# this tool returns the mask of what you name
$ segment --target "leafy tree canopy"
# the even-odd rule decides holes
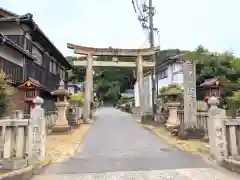
[[[96,93],[100,100],[115,102],[119,99],[120,95],[120,93],[126,91],[124,90],[133,88],[134,79],[133,74],[133,69],[129,68],[116,68],[110,67],[108,68],[94,68],[95,73],[94,78],[94,85],[96,92]],[[75,67],[75,70],[69,72],[69,81],[73,82],[75,83],[84,81],[85,77],[86,69],[81,67]],[[119,58],[119,61],[134,61],[135,59],[136,58],[129,57],[125,57],[123,58]],[[111,57],[98,57],[97,60],[106,61],[112,60],[109,58]],[[72,61],[78,57],[68,57],[66,58],[70,63],[74,62]]]

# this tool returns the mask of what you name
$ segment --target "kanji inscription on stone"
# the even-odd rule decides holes
[[[185,122],[189,124],[195,124],[196,122],[196,113],[197,109],[196,94],[196,83],[195,66],[195,62],[193,61],[184,61],[183,64],[184,85],[184,122]]]

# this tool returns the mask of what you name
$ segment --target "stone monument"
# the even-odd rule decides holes
[[[38,96],[33,100],[33,102],[35,105],[30,114],[31,118],[29,122],[29,127],[28,132],[29,130],[28,149],[29,163],[32,164],[34,164],[42,160],[43,160],[44,157],[46,152],[45,151],[46,131],[46,121],[44,117],[44,109],[40,107],[43,103],[44,102],[42,98]]]
[[[69,129],[68,123],[66,115],[66,111],[69,104],[68,102],[68,98],[69,94],[68,90],[66,90],[64,86],[64,82],[62,81],[61,81],[58,89],[50,93],[53,95],[57,96],[57,102],[55,103],[57,110],[58,113],[54,128],[53,128],[52,132],[67,132]]]
[[[197,111],[196,91],[196,64],[195,60],[183,60],[183,65],[184,83],[184,123],[181,125],[180,130],[180,137],[184,139],[199,139],[204,137],[204,130],[202,129],[197,128],[197,115],[196,117]]]

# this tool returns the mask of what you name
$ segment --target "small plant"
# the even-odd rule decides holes
[[[14,88],[9,85],[8,84],[6,78],[7,78],[6,74],[2,71],[0,73],[0,116],[4,116],[5,112],[6,114],[6,109],[8,108],[10,101],[11,96],[14,94]]]
[[[162,110],[163,111],[168,111],[168,109],[166,107],[166,103],[169,102],[173,101],[180,102],[180,108],[183,108],[183,89],[180,85],[174,84],[170,84],[170,85],[163,87],[160,89],[159,94],[158,100],[159,102],[159,106]]]

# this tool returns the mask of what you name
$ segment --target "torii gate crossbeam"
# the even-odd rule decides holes
[[[87,55],[87,60],[76,60],[72,63],[76,66],[79,66],[86,67],[85,92],[84,103],[84,121],[87,122],[90,117],[90,111],[91,113],[90,105],[92,97],[93,77],[93,66],[104,67],[124,67],[137,68],[137,75],[139,95],[140,105],[140,112],[141,116],[144,116],[144,110],[143,106],[144,102],[143,81],[143,68],[147,68],[155,66],[154,62],[144,61],[143,60],[143,56],[150,56],[156,53],[151,49],[114,49],[110,47],[111,48],[96,48],[76,45],[68,43],[67,46],[69,49],[73,49],[74,53],[76,54]],[[121,56],[125,56],[127,57],[132,56],[136,57],[136,62],[123,62],[101,61],[95,61],[93,60],[93,56],[111,56],[116,57]]]

